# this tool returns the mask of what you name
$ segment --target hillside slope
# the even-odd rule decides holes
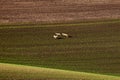
[[[27,80],[25,79],[30,80],[69,80],[67,79],[72,80],[120,80],[120,77],[110,76],[106,75],[94,74],[90,73],[78,72],[63,70],[55,69],[46,68],[36,67],[28,66],[20,65],[8,64],[0,63],[0,80]]]
[[[0,27],[0,62],[3,63],[18,64],[35,66],[53,68],[67,70],[77,71],[84,72],[88,72],[104,74],[115,75],[120,76],[120,21],[116,21],[118,22],[107,22],[88,23],[66,24],[48,25],[44,25],[24,26],[3,26],[4,28]],[[52,37],[55,32],[59,32],[61,33],[63,32],[67,33],[72,36],[72,37],[73,38],[56,40]]]
[[[32,22],[32,23],[39,22],[53,22],[74,21],[88,20],[93,19],[116,19],[120,18],[120,1],[118,0],[9,0],[3,1],[5,0],[0,0],[0,23],[10,23]]]

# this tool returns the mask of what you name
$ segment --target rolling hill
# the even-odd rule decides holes
[[[55,24],[49,25],[51,24],[37,25],[28,25],[11,26],[13,25],[0,27],[0,62],[3,63],[19,64],[24,65],[36,66],[41,67],[45,67],[59,69],[77,71],[84,72],[88,72],[102,74],[113,75],[120,76],[120,53],[120,25],[120,21],[109,21],[111,22],[106,22],[86,23],[66,24]],[[73,36],[72,38],[66,39],[56,40],[52,37],[55,32],[64,32],[69,34]]]
[[[8,64],[0,63],[0,69],[1,67],[0,74],[1,72],[0,76],[0,80],[27,80],[25,79],[30,80],[69,80],[67,79],[72,80],[120,80],[120,77],[112,76],[97,74],[90,73],[80,72],[71,71],[63,70],[55,69],[45,68],[30,66],[18,65],[12,64]]]
[[[0,0],[0,80],[69,80],[120,80],[120,0]],[[61,39],[55,40],[52,35],[57,32],[63,33],[68,33],[72,38]]]

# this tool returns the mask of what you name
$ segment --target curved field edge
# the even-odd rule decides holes
[[[55,80],[69,80],[67,79],[72,80],[120,80],[120,77],[112,76],[98,74],[88,73],[83,72],[79,72],[64,70],[55,69],[47,68],[38,67],[30,66],[20,65],[12,64],[0,63],[0,80],[14,80],[12,79],[17,80],[15,79],[19,80],[17,79],[27,80],[25,79],[34,80],[34,79],[41,80],[52,80],[50,79]]]
[[[112,19],[114,20],[109,20],[97,21],[99,20],[95,21],[88,21],[76,22],[72,21],[74,22],[69,22],[65,23],[67,22],[63,23],[27,23],[29,24],[25,23],[21,23],[17,24],[18,23],[14,24],[0,24],[0,29],[13,28],[27,28],[40,27],[62,27],[67,26],[65,27],[75,26],[79,26],[92,25],[96,25],[105,24],[109,24],[120,23],[120,19],[114,19],[116,20]]]

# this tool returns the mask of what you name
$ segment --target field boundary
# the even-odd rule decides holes
[[[120,22],[119,18],[118,20],[114,20],[102,21],[97,21],[89,22],[91,21],[85,22],[80,22],[66,23],[52,23],[38,24],[30,24],[32,23],[28,24],[20,24],[16,25],[18,24],[12,24],[14,25],[10,24],[12,25],[7,24],[9,25],[5,24],[7,25],[0,25],[0,29],[14,28],[28,28],[41,27],[60,27],[67,26],[65,27],[74,26],[79,26],[92,25],[106,24],[109,24],[120,23]]]

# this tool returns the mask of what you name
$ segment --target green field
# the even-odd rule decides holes
[[[93,73],[111,75],[118,76],[119,78],[120,74],[120,21],[115,22],[86,23],[67,24],[55,25],[42,25],[23,26],[21,25],[22,28],[15,26],[4,25],[4,27],[0,26],[0,63],[18,64],[25,65],[48,68],[65,70],[69,70],[71,75],[71,71],[84,72]],[[55,32],[64,32],[69,34],[73,37],[72,38],[56,40],[52,37]],[[4,76],[0,74],[0,76],[6,77],[4,74]],[[85,80],[92,80],[90,79],[82,79]],[[13,71],[14,68],[9,69]],[[102,80],[106,80],[108,79],[102,79]],[[0,64],[1,68],[2,64]],[[1,73],[2,69],[0,69]],[[0,78],[0,80],[4,80],[2,79]],[[73,80],[72,77],[71,80]],[[98,79],[93,79],[96,80]]]
[[[38,67],[28,66],[20,65],[6,64],[0,63],[0,68],[3,70],[0,70],[1,75],[0,76],[0,80],[17,80],[15,79],[20,80],[69,80],[67,79],[72,80],[119,80],[120,78],[120,77],[112,76],[104,75],[96,74],[81,72],[70,71],[64,70],[55,69],[45,68]]]

